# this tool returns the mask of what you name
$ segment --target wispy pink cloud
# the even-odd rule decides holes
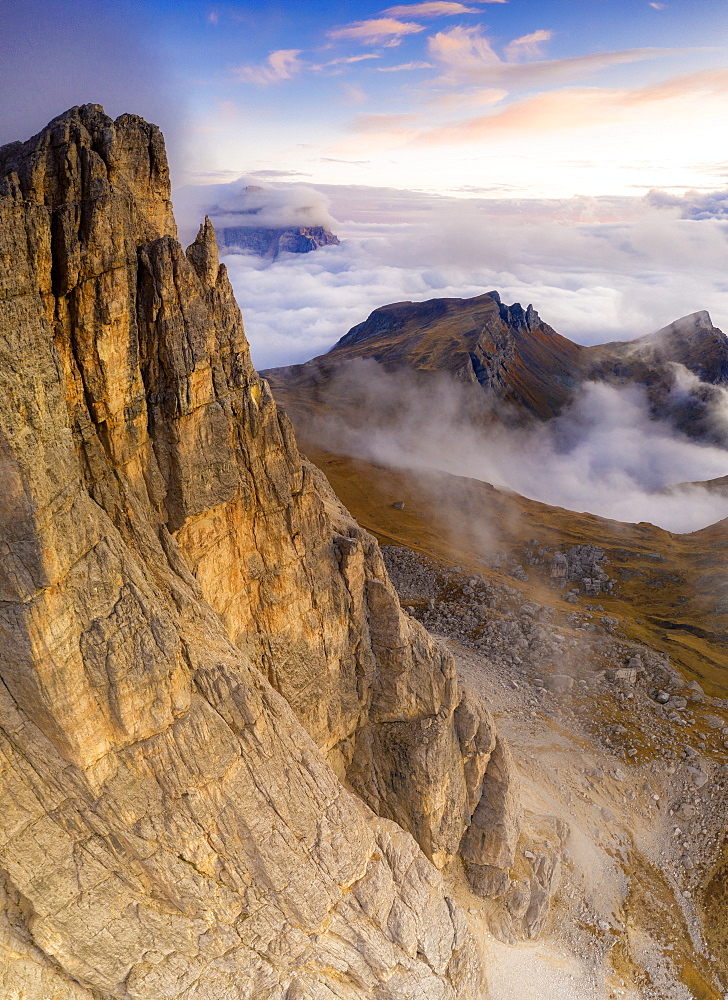
[[[381,58],[380,53],[364,53],[359,55],[340,57],[318,64],[312,63],[308,64],[306,68],[313,72],[320,72],[330,70],[332,74],[341,73],[344,68],[349,65],[368,60],[376,60]]]
[[[502,134],[519,132],[534,134],[576,129],[626,120],[624,114],[647,107],[683,101],[686,97],[702,102],[707,96],[728,97],[728,69],[715,69],[680,75],[650,86],[627,90],[600,88],[564,88],[536,95],[514,103],[500,110],[459,123],[420,132],[414,141],[423,145],[444,145],[475,142]],[[405,122],[393,122],[395,135]]]
[[[406,16],[425,17],[437,17],[464,14],[472,14],[481,12],[476,8],[469,7],[459,2],[453,2],[453,0],[432,0],[432,2],[422,2],[391,7],[382,12],[385,15],[396,17]],[[491,2],[503,2],[503,0],[491,0]]]
[[[244,82],[249,82],[261,85],[276,83],[294,76],[307,65],[298,58],[302,50],[294,49],[282,49],[270,53],[264,65],[251,65],[234,68],[233,73],[236,78]]]
[[[428,39],[428,51],[431,57],[443,65],[446,70],[455,71],[461,74],[480,70],[486,66],[497,66],[502,62],[489,41],[477,27],[465,27],[459,26],[448,30],[438,32]]]
[[[543,44],[549,41],[554,36],[551,30],[540,29],[513,40],[504,48],[504,53],[508,61],[517,62],[523,59],[536,59],[542,56]]]
[[[364,53],[358,55],[341,57],[334,59],[322,65],[327,67],[332,66],[348,64],[353,64],[362,61],[381,58],[378,53]]]
[[[479,28],[459,26],[449,30],[438,32],[428,40],[428,55],[441,65],[444,74],[442,80],[449,84],[474,83],[507,87],[511,90],[553,85],[588,76],[611,66],[635,62],[688,51],[684,49],[643,48],[593,53],[557,60],[543,60],[520,62],[503,60],[494,49],[490,41]],[[533,32],[538,38],[523,35],[525,45],[538,44],[546,39],[539,32]]]
[[[403,37],[423,31],[424,27],[413,22],[404,22],[392,17],[384,17],[356,22],[337,28],[332,29],[327,33],[329,37],[335,40],[356,40],[369,45],[381,44],[389,47],[398,45]]]
[[[380,72],[387,72],[408,71],[422,69],[431,69],[434,67],[431,63],[420,61],[414,61],[394,66],[383,67],[381,66],[376,68]]]

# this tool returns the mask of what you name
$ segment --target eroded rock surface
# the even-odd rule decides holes
[[[401,610],[376,543],[340,506],[320,474],[300,459],[288,421],[252,367],[240,315],[208,221],[186,254],[176,241],[163,139],[157,128],[130,114],[113,121],[95,104],[66,112],[30,141],[0,149],[0,257],[3,263],[0,291],[0,881],[0,982],[5,996],[33,1000],[225,998],[475,998],[483,995],[476,947],[437,870],[458,852],[484,797],[496,826],[506,824],[488,775],[496,740],[486,708],[459,689],[452,658]],[[493,863],[479,856],[475,835],[468,840],[470,863]],[[482,840],[491,860],[494,837]]]

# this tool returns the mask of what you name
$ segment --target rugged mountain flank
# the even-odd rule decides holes
[[[308,392],[327,382],[330,375],[346,362],[356,359],[372,359],[390,370],[411,368],[425,376],[445,372],[463,381],[491,391],[498,399],[532,415],[545,418],[556,414],[571,396],[572,388],[584,378],[583,348],[560,336],[543,322],[530,305],[526,311],[517,304],[509,307],[502,303],[497,292],[490,292],[472,299],[434,299],[419,303],[403,302],[381,307],[341,338],[328,353],[305,364],[272,370],[267,374],[287,392]]]
[[[586,347],[564,338],[543,322],[530,304],[525,310],[517,303],[507,307],[495,291],[469,299],[434,299],[423,302],[401,302],[375,309],[365,321],[352,328],[327,353],[304,364],[265,371],[280,400],[294,411],[305,412],[312,402],[345,409],[345,399],[336,398],[352,361],[374,361],[390,372],[414,372],[425,393],[432,378],[450,375],[467,385],[486,390],[486,394],[470,393],[474,420],[479,407],[488,416],[493,413],[510,423],[536,418],[544,420],[557,415],[573,402],[581,386],[591,381],[645,388],[653,417],[669,420],[686,434],[723,444],[728,443],[725,426],[715,419],[714,410],[728,384],[728,339],[704,310],[678,320],[667,327],[636,340]]]
[[[508,872],[518,836],[519,808],[508,763],[485,707],[458,685],[452,658],[399,605],[376,542],[351,519],[314,468],[299,458],[290,424],[251,365],[242,321],[208,221],[185,253],[175,238],[164,144],[159,129],[130,114],[113,121],[94,104],[62,114],[33,139],[0,149],[0,387],[0,812],[0,982],[5,996],[28,1000],[197,998],[473,998],[482,996],[477,951],[438,871],[463,848],[474,883],[496,870]]]

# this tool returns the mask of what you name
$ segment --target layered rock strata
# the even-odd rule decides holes
[[[481,836],[482,818],[507,826],[508,796],[496,794],[503,757],[493,753],[497,740],[485,707],[459,689],[452,661],[400,607],[375,541],[346,514],[320,476],[298,456],[290,425],[251,364],[242,322],[208,222],[185,254],[175,238],[164,144],[158,129],[130,114],[113,121],[95,104],[66,112],[30,141],[0,149],[0,484],[0,896],[0,982],[9,998],[183,998],[475,997],[482,992],[476,949],[437,869],[458,853],[464,835],[469,865],[494,864],[493,837]]]

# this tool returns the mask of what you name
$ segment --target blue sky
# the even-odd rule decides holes
[[[161,125],[167,139],[182,237],[191,239],[202,215],[222,203],[236,210],[245,183],[274,185],[279,205],[315,204],[325,219],[328,201],[342,245],[300,260],[260,262],[240,257],[229,263],[257,365],[301,361],[325,349],[376,306],[395,299],[478,294],[497,287],[509,301],[533,302],[550,324],[579,342],[629,339],[697,309],[709,309],[718,325],[728,328],[728,0],[435,0],[409,4],[176,0],[8,0],[0,6],[0,56],[4,77],[0,143],[30,136],[58,113],[77,103],[100,102],[113,117],[129,110]]]
[[[725,187],[728,140],[723,118],[728,94],[728,0],[473,0],[408,3],[234,2],[94,0],[10,0],[0,15],[0,43],[5,71],[3,141],[29,134],[68,105],[89,100],[104,104],[112,115],[131,109],[159,122],[169,137],[178,178],[209,178],[256,170],[280,171],[278,176],[331,184],[374,184],[466,195],[567,197],[571,194],[630,193],[657,187],[675,190]]]

